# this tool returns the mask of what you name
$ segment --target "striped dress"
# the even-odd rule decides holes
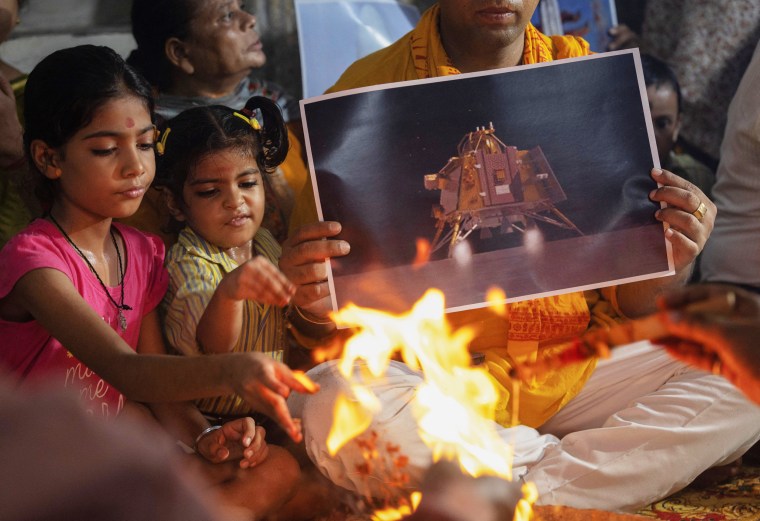
[[[237,263],[228,255],[196,234],[187,226],[179,235],[177,243],[170,249],[166,259],[166,266],[170,278],[168,290],[162,304],[164,331],[168,343],[175,352],[189,356],[205,354],[196,340],[196,328],[207,306],[224,275],[238,267]],[[243,327],[238,341],[232,352],[262,352],[267,354],[282,362],[285,343],[285,324],[284,309],[246,300],[244,308]],[[249,414],[252,410],[238,395],[198,400],[197,405],[203,413],[216,416],[232,416]],[[281,252],[280,246],[268,230],[260,228],[254,239],[254,252],[276,265]]]

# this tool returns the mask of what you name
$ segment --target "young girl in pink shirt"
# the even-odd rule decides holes
[[[0,252],[0,366],[27,383],[41,383],[78,393],[85,408],[96,417],[114,417],[124,409],[145,412],[145,408],[133,402],[149,402],[151,411],[172,434],[191,432],[184,443],[216,466],[205,476],[222,482],[215,488],[226,504],[245,507],[258,519],[283,510],[293,495],[300,475],[297,463],[284,449],[266,446],[263,429],[245,417],[212,428],[188,400],[231,394],[242,396],[253,408],[275,418],[295,442],[301,439],[300,425],[289,415],[284,399],[293,391],[308,391],[284,365],[261,353],[239,353],[208,357],[166,356],[156,308],[167,288],[163,242],[113,220],[134,214],[155,175],[153,108],[150,86],[113,51],[105,47],[83,46],[59,51],[45,58],[31,73],[27,82],[24,144],[39,198],[46,213],[18,234]],[[284,301],[291,299],[293,286],[277,297]]]
[[[256,409],[274,416],[294,439],[300,439],[300,430],[288,413],[284,400],[291,390],[306,391],[287,367],[262,354],[250,353],[198,358],[152,355],[137,356],[137,352],[158,354],[164,350],[156,309],[166,289],[167,276],[163,266],[164,249],[159,240],[113,221],[134,214],[155,174],[153,108],[150,86],[114,52],[106,47],[84,46],[59,51],[44,59],[29,76],[26,93],[24,145],[37,186],[36,193],[47,213],[12,239],[0,253],[0,365],[26,381],[44,381],[47,385],[76,390],[94,416],[115,416],[127,399],[139,402],[177,401],[235,393],[244,397]]]

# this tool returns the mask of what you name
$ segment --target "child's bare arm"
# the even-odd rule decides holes
[[[210,424],[193,402],[165,402],[149,404],[150,410],[161,425],[170,435],[179,441],[186,447],[194,449],[199,456],[212,463],[222,463],[228,461],[238,461],[239,468],[249,468],[257,465],[266,459],[268,452],[264,429],[256,425],[253,419],[249,417],[232,420],[212,429]]]
[[[299,392],[312,392],[296,379],[287,367],[262,354],[256,353],[232,354],[224,356],[184,357],[165,355],[140,355],[131,349],[98,315],[81,296],[66,275],[54,269],[44,268],[31,271],[19,279],[12,291],[2,302],[3,315],[9,315],[15,309],[15,316],[30,315],[87,366],[132,400],[142,402],[183,401],[206,397],[238,393],[254,408],[275,418],[296,442],[301,439],[300,428],[289,415],[285,399],[292,390]],[[157,313],[153,312],[143,317],[146,324],[152,321],[158,329]]]
[[[220,429],[201,436],[211,425],[193,402],[164,402],[149,404],[150,409],[163,427],[174,437],[188,447],[194,448],[198,454],[210,462],[217,463],[230,460],[240,460],[240,468],[248,468],[258,464],[265,459],[267,454],[264,429],[256,427],[252,418],[241,418],[224,424]],[[166,354],[166,348],[160,331],[156,313],[152,312],[143,320],[137,352],[141,354],[159,355]]]
[[[249,300],[276,306],[286,306],[295,292],[295,287],[276,266],[263,257],[258,256],[242,264],[224,277],[211,298],[197,326],[196,339],[206,353],[223,353],[231,351],[237,342],[243,325],[244,300]]]
[[[198,434],[211,425],[192,402],[188,401],[177,402],[154,402],[148,404],[151,411],[161,425],[168,433],[186,446],[192,448]],[[166,349],[161,333],[159,320],[156,314],[152,312],[143,318],[137,352],[142,355],[167,355]]]

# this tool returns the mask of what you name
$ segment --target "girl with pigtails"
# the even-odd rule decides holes
[[[189,109],[167,122],[159,137],[156,185],[164,191],[175,228],[180,228],[177,242],[168,252],[166,265],[169,272],[169,287],[163,302],[165,337],[175,350],[189,356],[235,352],[262,352],[279,361],[283,360],[286,343],[286,323],[292,324],[302,334],[313,337],[332,332],[333,326],[329,320],[306,320],[308,310],[286,308],[297,287],[277,268],[282,248],[268,230],[261,226],[264,212],[266,177],[283,161],[288,151],[288,135],[280,110],[272,100],[257,96],[248,100],[246,107],[238,111],[219,105]],[[237,395],[199,400],[198,407],[207,415],[220,418],[235,417],[251,413],[251,407]]]
[[[286,325],[290,325],[299,335],[317,339],[332,332],[335,326],[329,319],[319,318],[305,300],[302,308],[296,305],[296,285],[277,267],[283,250],[269,230],[261,226],[265,210],[265,176],[270,175],[284,159],[288,150],[287,129],[276,103],[264,97],[252,97],[241,111],[218,105],[190,109],[169,120],[161,131],[156,145],[158,156],[156,184],[164,194],[178,238],[167,254],[166,267],[169,273],[169,286],[162,304],[165,337],[174,350],[189,357],[216,358],[205,356],[227,353],[263,353],[278,361],[283,360],[287,344]],[[288,504],[288,519],[309,518],[333,505],[332,486],[308,464],[301,474],[299,491]],[[254,414],[249,404],[237,394],[196,400],[197,408],[212,421],[222,423]],[[256,417],[258,422],[267,425],[267,418]],[[298,274],[291,264],[289,272]],[[288,254],[298,249],[297,242]]]

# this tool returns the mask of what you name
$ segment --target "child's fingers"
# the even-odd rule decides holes
[[[291,390],[302,393],[307,393],[311,394],[319,390],[319,385],[313,381],[301,371],[293,372],[287,365],[273,361],[273,371],[271,374],[271,378],[264,382],[270,389],[286,399]]]
[[[319,390],[319,384],[313,381],[302,371],[288,371],[288,373],[282,375],[282,379],[291,389],[301,393],[313,394]]]
[[[291,416],[284,397],[267,389],[262,394],[264,398],[268,403],[268,415],[275,419],[292,440],[298,443],[302,440],[302,436],[301,432],[300,423],[295,422]]]
[[[244,417],[227,422],[221,426],[227,440],[238,442],[244,447],[248,446],[253,438],[256,434],[256,425],[254,420],[249,417]]]
[[[263,427],[257,426],[256,429],[256,434],[248,447],[243,451],[243,458],[240,463],[241,468],[248,468],[256,466],[266,459],[268,452],[268,446],[265,440],[266,432]]]
[[[203,437],[198,441],[196,449],[199,454],[209,461],[216,463],[223,461],[229,456],[229,450],[225,447],[226,440],[225,436],[221,429]]]
[[[241,371],[240,387],[238,393],[257,410],[265,413],[276,420],[290,436],[294,441],[299,442],[301,438],[300,426],[297,426],[291,417],[285,400],[290,392],[291,388],[304,393],[307,388],[295,378],[287,366],[271,359],[260,353],[248,353],[243,360],[248,359],[248,363],[241,363],[236,369]]]
[[[223,446],[220,446],[215,452],[215,462],[221,462],[227,460],[230,456],[230,450]]]
[[[274,410],[275,418],[287,433],[292,440],[297,443],[301,442],[303,438],[300,423],[295,421],[290,415],[288,408],[284,399],[280,398],[275,405]]]
[[[245,270],[239,281],[240,286],[239,290],[243,293],[244,298],[267,304],[280,305],[287,304],[297,289],[279,269],[264,258],[258,257],[243,265]]]
[[[240,461],[240,467],[244,469],[248,468],[252,468],[262,463],[268,457],[269,447],[267,444],[261,450],[250,456],[252,457],[245,458]]]

